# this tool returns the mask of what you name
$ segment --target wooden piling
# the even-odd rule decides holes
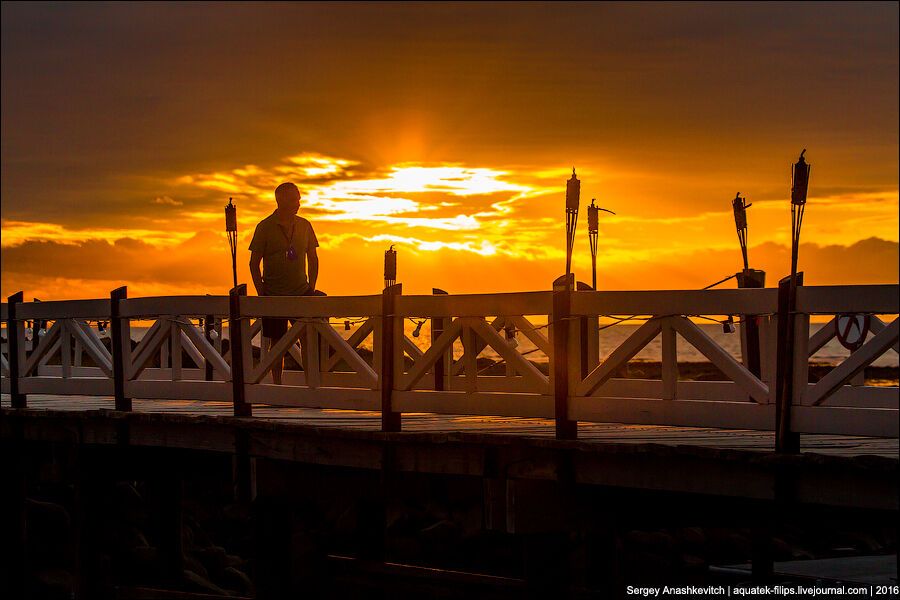
[[[434,391],[444,391],[445,387],[445,375],[448,362],[447,358],[452,354],[448,352],[439,358],[435,363],[433,371],[434,373]],[[444,331],[445,327],[445,319],[442,317],[432,317],[431,322],[431,340],[432,345]],[[432,295],[447,295],[446,291],[436,288],[432,288]]]
[[[800,453],[800,435],[791,431],[791,414],[793,402],[794,326],[794,313],[796,305],[796,287],[792,286],[790,276],[779,281],[778,292],[778,320],[776,374],[776,453]],[[797,276],[797,286],[802,285],[804,273],[800,272]]]
[[[402,294],[402,284],[394,284],[384,289],[382,296],[382,324],[380,340],[381,374],[380,382],[381,393],[382,430],[386,432],[398,432],[402,429],[401,413],[393,411],[392,398],[392,393],[394,385],[395,365],[395,338],[398,319],[394,314],[396,296]],[[401,336],[403,318],[399,318]],[[402,358],[400,364],[402,368]]]
[[[760,337],[760,329],[757,321],[758,315],[741,315],[742,337],[746,345],[745,365],[751,373],[759,379],[761,376]],[[742,289],[751,288],[765,288],[765,271],[753,269],[747,269],[737,275],[738,287]]]
[[[111,351],[113,367],[113,380],[115,407],[116,411],[132,411],[132,400],[125,395],[125,370],[126,360],[130,355],[130,327],[125,326],[121,313],[121,301],[127,299],[127,285],[113,290],[110,294],[110,313]]]
[[[551,331],[553,352],[552,361],[552,367],[554,398],[554,413],[557,439],[577,439],[577,422],[570,420],[568,415],[569,401],[569,380],[568,350],[571,288],[564,279],[561,284],[559,279],[554,284],[552,299]],[[567,275],[570,280],[575,278],[571,275]]]
[[[232,361],[231,368],[234,416],[239,417],[252,417],[252,406],[245,401],[244,371],[244,329],[248,327],[241,314],[240,298],[247,295],[247,284],[242,284],[230,290],[229,295],[229,322],[230,348]]]
[[[8,297],[7,330],[9,357],[9,371],[11,404],[11,408],[27,408],[27,400],[26,395],[19,392],[19,380],[21,373],[21,369],[25,361],[25,332],[24,323],[18,320],[16,316],[16,306],[24,301],[24,293],[20,291]]]

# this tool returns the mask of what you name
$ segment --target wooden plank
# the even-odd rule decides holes
[[[126,362],[126,371],[125,378],[128,380],[136,378],[140,373],[144,369],[154,353],[158,350],[165,340],[168,333],[168,328],[164,326],[163,319],[158,319],[150,328],[135,348],[131,354],[134,358],[133,362]]]
[[[374,330],[374,319],[367,319],[350,337],[346,342],[351,348],[357,348]],[[335,354],[328,359],[323,368],[323,372],[331,371],[341,360],[341,355]]]
[[[169,342],[171,346],[171,368],[172,380],[176,381],[181,379],[182,360],[182,348],[181,339],[182,341],[181,321],[184,317],[177,314],[170,322],[170,329]]]
[[[441,414],[510,416],[553,419],[554,414],[553,396],[548,395],[475,392],[463,392],[408,391],[394,393],[394,402],[397,409],[403,412],[425,412]]]
[[[872,314],[870,324],[870,332],[876,335],[885,329],[888,326],[877,316]],[[899,353],[900,343],[895,343],[891,348],[895,353]]]
[[[202,356],[204,360],[209,362],[225,381],[230,381],[231,375],[231,367],[219,353],[193,326],[181,324],[183,333],[190,341],[198,353]]]
[[[358,375],[361,380],[369,387],[373,389],[377,389],[377,375],[373,369],[361,358],[354,348],[349,345],[328,323],[320,323],[315,325],[316,328],[328,344],[336,350],[336,354],[342,357],[347,363]]]
[[[110,308],[109,299],[93,299],[89,300],[75,300],[22,303],[16,307],[16,318],[27,320],[56,320],[70,318],[93,319],[109,319]]]
[[[84,350],[95,362],[103,371],[107,377],[112,377],[112,367],[111,356],[104,348],[102,353],[98,350],[92,339],[90,339],[82,327],[83,323],[74,321],[69,321],[69,330],[78,342],[80,341]]]
[[[258,365],[252,369],[250,373],[245,379],[245,383],[250,384],[255,384],[261,382],[263,378],[272,368],[277,360],[281,360],[287,351],[307,330],[307,324],[298,320],[294,322],[282,337],[274,343],[268,351],[262,356]]]
[[[762,314],[774,312],[777,304],[777,290],[764,288],[751,289],[636,291],[580,291],[572,294],[571,313],[575,315],[697,315],[747,314]]]
[[[833,434],[895,438],[899,435],[900,422],[897,409],[869,408],[856,408],[825,406],[795,406],[792,411],[792,429],[799,433]]]
[[[844,385],[838,389],[821,403],[820,406],[827,406],[861,408],[889,408],[896,409],[900,408],[900,392],[896,386],[889,387],[863,386]],[[812,388],[816,384],[807,384],[807,388]]]
[[[271,384],[257,384],[247,388],[247,402],[254,404],[264,404],[279,406],[376,411],[380,411],[380,392],[364,389],[326,388],[313,389],[283,385],[279,386]]]
[[[145,398],[173,400],[198,400],[228,402],[232,402],[232,385],[228,382],[211,382],[202,380],[196,381],[162,381],[138,380],[125,382],[125,392],[128,397],[135,398]]]
[[[51,352],[55,352],[56,345],[55,344],[59,339],[63,321],[58,319],[43,336],[39,338],[37,347],[33,350],[30,356],[25,360],[22,369],[22,376],[28,376],[45,356],[48,360],[52,356]],[[37,335],[35,331],[33,335]]]
[[[369,296],[345,296],[311,297],[285,296],[269,296],[263,297],[249,296],[241,301],[242,316],[265,317],[312,318],[344,317],[351,316],[379,316],[381,312],[381,295],[371,295]]]
[[[756,402],[767,403],[769,391],[767,386],[753,375],[748,369],[738,362],[727,352],[719,346],[704,332],[696,325],[684,317],[672,319],[672,323],[678,333],[702,353],[728,377],[746,391]]]
[[[847,359],[824,376],[811,390],[806,390],[809,394],[807,404],[817,406],[859,372],[889,349],[896,341],[900,332],[900,326],[896,318],[891,324],[873,337],[860,348],[851,354]]]
[[[467,361],[467,357],[464,353],[457,362],[451,363],[450,372],[451,377],[461,374]],[[475,344],[475,350],[474,355],[477,357],[488,345],[486,341],[479,337],[476,337]],[[501,316],[495,318],[490,325],[495,331],[499,331],[505,324],[507,319],[506,317]]]
[[[792,382],[793,390],[792,403],[797,404],[804,404],[804,397],[809,376],[809,349],[808,351],[810,316],[802,313],[794,316],[794,345],[792,373]]]
[[[464,352],[461,361],[464,365],[465,373],[466,391],[474,394],[477,390],[477,380],[478,374],[477,369],[476,336],[473,327],[473,320],[483,320],[479,317],[461,317],[456,320],[460,320],[462,325],[461,336]]]
[[[446,317],[469,316],[473,317],[548,314],[551,310],[551,292],[518,292],[512,293],[454,295],[411,295],[398,298],[396,309],[396,315],[406,317]]]
[[[196,296],[176,296],[129,298],[121,301],[121,316],[129,318],[142,317],[153,317],[161,315],[186,315],[195,316],[218,315],[225,316],[229,314],[228,296]],[[108,300],[107,303],[107,317],[108,315]]]
[[[198,330],[188,323],[179,322],[181,342],[182,346],[198,368],[206,371],[207,355],[214,357],[210,362],[214,370],[218,370],[225,375],[224,379],[229,381],[230,375],[230,369],[225,362],[214,348]],[[224,367],[226,371],[220,371]]]
[[[53,344],[40,358],[38,362],[38,368],[47,365],[52,358],[59,353],[61,345],[61,337],[58,335]]]
[[[484,392],[535,393],[549,393],[549,380],[546,385],[547,391],[541,392],[532,379],[521,376],[488,376],[480,375],[478,379],[478,389]],[[465,391],[467,386],[466,376],[455,376],[447,379],[445,388],[449,391]],[[429,390],[433,388],[427,381],[424,385],[416,386],[416,389],[422,389]]]
[[[835,327],[836,319],[832,318],[829,322],[819,329],[813,336],[809,338],[808,345],[808,356],[812,356],[817,352],[836,336],[836,331]]]
[[[134,380],[168,381],[172,381],[171,368],[153,368],[147,367]],[[205,381],[205,370],[196,368],[182,368],[182,380],[195,381]],[[212,381],[226,381],[217,375]]]
[[[451,347],[452,343],[460,333],[463,325],[456,319],[450,323],[450,324],[419,360],[414,363],[408,374],[405,375],[399,379],[396,389],[401,390],[409,390],[422,378],[447,349]]]
[[[879,314],[900,314],[900,286],[894,285],[854,285],[832,286],[803,286],[797,289],[797,311],[808,314],[825,314],[832,315],[840,313],[856,313],[863,312]]]
[[[111,362],[111,355],[104,345],[96,330],[91,327],[87,322],[79,319],[74,319],[73,323],[79,327],[93,344],[97,351],[110,358],[110,364]]]
[[[67,395],[90,396],[113,396],[113,380],[106,378],[70,378],[66,379],[57,377],[26,377],[19,380],[20,393],[33,394]]]
[[[774,430],[775,418],[774,406],[745,402],[710,402],[687,400],[666,400],[654,399],[577,397],[571,400],[570,418],[585,421],[613,422],[631,424],[661,425],[741,429]]]
[[[306,361],[303,365],[306,376],[306,382],[308,387],[313,389],[318,388],[321,384],[321,376],[319,344],[319,332],[312,326],[306,326],[306,338],[303,347],[305,354]]]
[[[415,344],[413,341],[408,338],[405,334],[401,334],[401,345],[404,352],[414,361],[421,357],[423,353]]]
[[[513,367],[520,373],[532,382],[535,387],[535,391],[542,394],[550,394],[550,389],[549,377],[542,374],[533,364],[529,362],[520,354],[508,345],[508,341],[482,319],[473,319],[471,322],[476,333],[480,335],[482,339]]]
[[[665,319],[662,324],[661,332],[662,336],[661,343],[661,356],[662,382],[663,386],[662,393],[662,398],[668,400],[675,400],[677,393],[678,374],[677,355],[677,335],[669,319]]]
[[[633,357],[661,332],[661,322],[658,318],[646,322],[634,332],[608,356],[606,360],[593,370],[579,385],[575,391],[576,396],[589,396],[612,375],[614,371]]]
[[[509,318],[522,333],[542,352],[549,357],[552,352],[549,338],[545,335],[526,318],[523,316],[513,316]]]
[[[72,337],[70,331],[70,320],[60,320],[61,327],[60,332],[60,353],[62,369],[62,374],[63,378],[67,378],[71,377],[72,359]]]

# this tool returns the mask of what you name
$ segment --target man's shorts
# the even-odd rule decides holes
[[[262,329],[262,336],[273,340],[277,340],[284,336],[287,331],[289,319],[281,318],[263,318]],[[305,296],[326,296],[327,294],[318,290],[313,290],[302,295]],[[292,325],[296,320],[290,319]]]

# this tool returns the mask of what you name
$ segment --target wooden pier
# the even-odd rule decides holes
[[[898,352],[898,285],[862,286],[800,287],[796,315],[779,314],[778,289],[622,292],[565,291],[475,295],[402,296],[398,285],[375,297],[247,297],[242,285],[229,296],[129,298],[122,287],[108,299],[27,303],[16,297],[2,307],[10,343],[4,345],[2,391],[11,394],[12,407],[26,407],[28,395],[113,396],[116,409],[126,410],[139,399],[229,402],[238,416],[252,415],[256,405],[379,412],[385,432],[401,430],[405,413],[553,419],[559,438],[576,438],[579,422],[589,422],[776,431],[776,435],[827,434],[898,438],[898,387],[866,386],[861,373],[884,352]],[[816,383],[808,383],[809,357],[836,335],[834,320],[844,314],[867,315],[871,338]],[[710,338],[693,320],[712,316],[737,316],[744,353],[740,361]],[[728,381],[685,381],[678,377],[677,344],[692,344],[726,377]],[[617,376],[620,369],[657,336],[662,338],[661,380],[630,379]],[[625,316],[644,323],[601,362],[598,335],[601,319]],[[287,334],[260,352],[253,347],[264,317],[292,319]],[[422,351],[403,328],[407,319],[430,324],[430,345]],[[478,357],[487,349],[500,356],[505,368],[485,374]],[[780,382],[776,361],[779,346],[792,364],[789,381]],[[275,364],[286,359],[297,367],[285,369],[283,385],[272,385],[269,374]],[[790,318],[794,324],[793,348],[784,348],[788,337],[779,338],[778,321]],[[138,344],[133,343],[130,328],[137,322],[152,323]],[[810,318],[825,315],[833,321],[810,336]],[[27,341],[26,323],[42,324],[46,334]],[[92,323],[106,323],[113,344],[104,345]],[[790,424],[789,430],[778,431],[779,414]],[[517,339],[531,345],[526,357]],[[545,373],[537,366],[538,360],[550,366]],[[780,393],[791,403],[782,407]],[[352,331],[346,339],[337,329]]]
[[[368,597],[377,592],[396,597],[622,597],[624,583],[689,581],[716,576],[714,566],[748,562],[753,581],[773,581],[775,564],[811,551],[783,540],[827,540],[814,558],[830,559],[847,526],[864,540],[879,539],[898,511],[898,387],[865,386],[864,369],[885,352],[898,352],[899,286],[800,287],[793,348],[783,348],[777,289],[643,292],[534,292],[518,294],[403,296],[397,286],[376,297],[248,298],[240,286],[230,296],[131,298],[120,288],[109,299],[25,303],[19,294],[2,306],[7,340],[3,347],[0,439],[20,530],[18,560],[26,561],[34,493],[75,488],[74,500],[58,499],[75,524],[66,538],[91,559],[73,564],[75,597],[94,597],[112,576],[117,598],[209,598],[198,592],[198,562],[219,546],[189,548],[183,513],[189,506],[248,515],[252,548],[243,548],[248,576],[231,581],[230,594],[275,598],[314,593],[323,598]],[[127,578],[141,563],[130,563],[111,576],[102,566],[116,551],[93,545],[84,532],[122,512],[105,489],[139,486],[160,530],[145,533],[159,560],[144,579]],[[810,318],[869,315],[870,339],[814,384],[808,379],[809,358],[837,333],[833,322],[810,335]],[[678,343],[694,345],[728,380],[691,382],[678,376]],[[696,325],[696,318],[730,316],[739,323],[743,355],[736,359]],[[661,379],[623,378],[622,367],[656,336],[662,336]],[[620,345],[600,352],[598,331],[606,319],[623,317],[644,323]],[[287,334],[268,348],[254,345],[263,317],[291,319]],[[843,552],[897,552],[886,538],[837,549]],[[428,325],[426,347],[415,344],[403,326],[407,319]],[[779,387],[778,345],[793,362],[793,376]],[[285,359],[283,386],[270,383],[270,370]],[[33,567],[13,562],[11,572],[36,577]],[[298,550],[295,540],[316,538],[314,549]],[[139,342],[132,340],[131,327],[149,327]],[[485,348],[503,361],[484,364]],[[227,491],[209,505],[213,489]]]

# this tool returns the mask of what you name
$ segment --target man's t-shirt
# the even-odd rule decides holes
[[[294,215],[291,226],[285,227],[279,223],[277,215],[274,211],[270,216],[261,221],[257,226],[249,247],[252,252],[259,252],[263,257],[263,278],[268,295],[302,295],[308,290],[308,283],[306,270],[307,260],[306,254],[308,249],[319,245],[312,227],[308,220]],[[288,251],[292,245],[294,249],[295,259],[288,258]]]

